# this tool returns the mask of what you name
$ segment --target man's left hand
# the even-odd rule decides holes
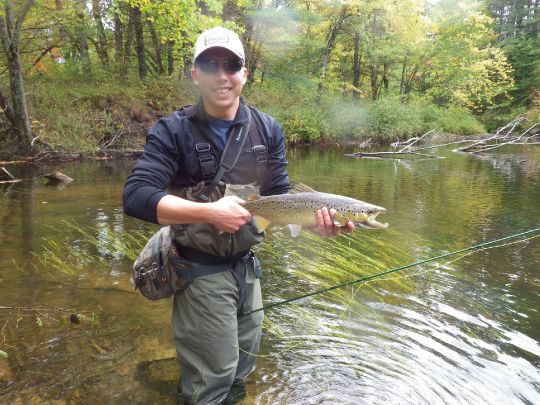
[[[342,232],[351,233],[355,227],[353,223],[349,221],[345,226],[336,226],[333,221],[333,218],[336,212],[335,208],[329,210],[325,207],[324,207],[320,209],[316,212],[317,220],[317,224],[315,228],[314,227],[314,232],[322,236],[329,237],[335,236]]]

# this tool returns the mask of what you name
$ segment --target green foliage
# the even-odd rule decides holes
[[[398,138],[408,138],[420,132],[421,126],[418,116],[412,112],[408,105],[401,103],[398,97],[382,98],[372,103],[369,109],[369,118],[368,127],[370,134],[373,134],[377,139],[388,140],[392,140]]]
[[[475,117],[471,114],[469,110],[463,107],[457,106],[451,106],[441,110],[441,116],[438,121],[439,129],[443,132],[457,134],[468,135],[484,133],[485,130]]]
[[[493,32],[490,27],[491,19],[480,13],[457,17],[450,23],[441,22],[432,47],[429,68],[423,79],[425,92],[439,105],[456,105],[463,106],[473,111],[482,112],[493,107],[496,100],[502,101],[514,84],[511,76],[512,68],[509,64],[504,53],[499,49],[492,46],[489,41],[493,36]]]
[[[502,42],[501,46],[508,56],[509,60],[514,68],[513,76],[515,80],[516,85],[512,92],[512,94],[518,103],[530,107],[533,103],[535,92],[540,89],[540,33],[535,36],[513,37]]]
[[[432,129],[467,134],[484,130],[469,111],[484,119],[488,128],[499,126],[516,115],[537,110],[540,85],[540,42],[538,19],[533,0],[508,3],[501,0],[475,0],[427,2],[423,0],[324,2],[286,2],[276,8],[257,1],[187,0],[117,0],[86,4],[78,0],[55,2],[36,0],[26,19],[21,35],[21,59],[24,69],[33,134],[37,151],[93,154],[113,139],[115,147],[129,147],[126,133],[142,135],[155,119],[197,99],[197,94],[192,85],[175,77],[185,76],[184,65],[190,64],[195,38],[202,29],[220,25],[236,30],[244,40],[253,82],[245,90],[246,99],[277,118],[286,130],[289,142],[308,142],[369,137],[384,141],[407,137]],[[140,9],[145,55],[150,74],[140,80],[131,6]],[[3,155],[17,147],[12,136],[2,136]],[[358,82],[353,83],[355,73],[353,63],[356,37],[359,41]],[[161,74],[161,65],[166,66],[171,56],[175,71],[169,78]],[[9,81],[6,73],[0,76],[0,87],[9,100]],[[0,67],[7,68],[5,55],[0,52]],[[9,128],[10,122],[3,120],[1,128]],[[352,93],[360,94],[360,100],[353,99]],[[100,46],[106,47],[104,58]]]
[[[484,128],[466,108],[453,106],[446,108],[437,106],[425,97],[412,96],[407,99],[394,96],[382,97],[375,101],[367,100],[354,100],[350,97],[336,96],[324,96],[318,101],[314,83],[304,79],[293,82],[282,81],[279,77],[265,80],[265,86],[252,85],[247,93],[246,100],[249,103],[274,116],[284,128],[289,143],[306,143],[328,139],[343,141],[368,137],[377,142],[393,141],[397,138],[404,139],[433,130],[458,134],[472,134],[485,132]]]
[[[143,83],[136,81],[127,81],[120,83],[113,77],[104,75],[96,75],[93,80],[81,81],[79,72],[69,68],[60,72],[54,77],[35,77],[28,81],[27,87],[30,93],[28,98],[32,119],[31,123],[35,136],[39,136],[35,146],[39,149],[67,153],[96,154],[104,140],[117,136],[119,140],[114,147],[125,147],[129,144],[123,135],[133,126],[142,136],[158,116],[165,115],[185,104],[192,103],[196,98],[193,87],[190,83],[179,81],[175,79],[149,79]]]

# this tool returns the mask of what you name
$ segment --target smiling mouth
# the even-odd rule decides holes
[[[217,88],[219,89],[215,89],[214,92],[218,94],[225,94],[231,90],[230,88]]]

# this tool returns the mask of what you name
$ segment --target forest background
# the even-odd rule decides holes
[[[95,155],[106,150],[128,150],[141,148],[146,130],[159,118],[197,99],[197,92],[189,80],[193,44],[200,31],[218,24],[239,32],[246,47],[246,64],[251,75],[243,94],[247,102],[276,117],[285,129],[288,143],[342,142],[364,140],[390,142],[430,131],[467,135],[490,132],[521,114],[531,121],[540,121],[540,0],[439,0],[346,0],[341,1],[307,0],[271,1],[251,0],[2,0],[0,14],[0,113],[0,157],[59,155]]]

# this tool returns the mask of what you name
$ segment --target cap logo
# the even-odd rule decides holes
[[[210,33],[212,34],[206,36],[204,40],[204,45],[207,46],[215,44],[224,44],[229,42],[229,35],[226,33]]]

